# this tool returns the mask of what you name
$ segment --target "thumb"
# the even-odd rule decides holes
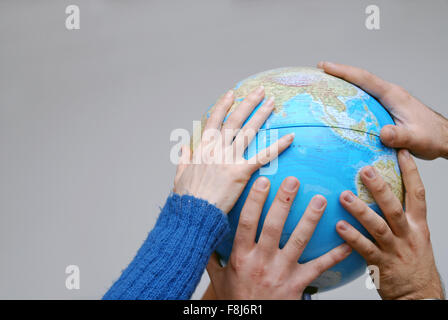
[[[394,148],[403,148],[407,149],[412,150],[411,146],[412,140],[411,132],[407,128],[394,125],[387,125],[382,128],[380,133],[380,137],[383,143],[387,146]]]
[[[206,268],[210,278],[213,280],[216,276],[223,268],[220,263],[219,260],[218,255],[214,252],[213,252],[210,258]]]

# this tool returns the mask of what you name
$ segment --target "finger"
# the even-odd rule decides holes
[[[217,103],[213,106],[211,110],[213,110],[205,125],[204,130],[215,129],[220,129],[223,122],[228,111],[232,105],[234,101],[234,94],[232,90],[229,90],[224,96],[219,99]]]
[[[182,174],[184,170],[189,163],[190,162],[191,154],[190,149],[188,145],[182,145],[181,148],[181,155],[180,155],[178,164],[176,169],[175,182],[177,182]]]
[[[305,283],[303,285],[307,285],[313,281],[326,271],[349,256],[351,254],[352,250],[350,246],[346,244],[342,244],[326,253],[320,257],[310,261],[301,266],[303,268],[299,268],[300,276]]]
[[[411,132],[406,128],[402,126],[390,125],[386,125],[381,129],[380,136],[382,142],[386,145],[390,147],[397,148],[402,148],[413,149],[413,141]]]
[[[242,251],[246,252],[252,249],[255,244],[255,241],[258,224],[264,204],[269,193],[270,181],[265,177],[259,177],[254,183],[251,189],[241,212],[234,240],[233,249],[234,252],[238,252]]]
[[[381,252],[377,246],[364,236],[356,229],[345,221],[341,220],[336,225],[336,230],[342,239],[351,247],[355,250],[369,263],[374,263],[379,261]]]
[[[254,172],[264,165],[270,162],[276,158],[285,150],[290,146],[294,139],[294,133],[286,135],[282,137],[265,149],[259,152],[259,153],[248,160],[247,163],[251,172]]]
[[[232,143],[233,139],[244,122],[250,115],[256,106],[263,100],[264,96],[264,87],[261,86],[251,92],[237,107],[230,115],[222,127],[223,136],[225,145],[229,145]]]
[[[367,206],[364,201],[361,200],[357,197],[350,191],[344,191],[340,196],[340,202],[344,208],[358,220],[374,238],[380,246],[385,245],[390,245],[393,241],[393,236],[392,232],[390,228],[384,219],[374,211]]]
[[[254,115],[247,123],[237,135],[234,140],[234,144],[236,147],[238,155],[242,155],[257,133],[260,128],[271,114],[274,109],[274,97],[270,97]]]
[[[299,222],[295,228],[288,241],[284,247],[283,246],[283,251],[287,257],[293,260],[297,261],[300,257],[302,253],[312,236],[317,225],[325,210],[327,203],[326,199],[320,195],[315,195],[311,200],[308,206]]]
[[[257,245],[262,251],[268,255],[276,252],[279,248],[279,244],[284,224],[289,213],[292,204],[299,188],[299,180],[294,177],[286,177],[283,181],[278,191],[265,219],[259,240]]]
[[[406,206],[406,210],[410,217],[412,217],[418,220],[422,220],[426,221],[426,208],[425,189],[416,165],[415,161],[407,150],[404,149],[399,151],[398,156],[399,163],[402,174],[403,183],[406,191],[405,202]]]
[[[390,187],[378,173],[374,167],[369,166],[362,168],[360,175],[362,181],[370,192],[383,213],[393,233],[398,236],[403,236],[407,234],[409,230],[409,227],[407,219],[403,210],[402,204],[392,191]]]
[[[343,79],[347,81],[352,83],[361,88],[382,102],[394,85],[363,69],[347,65],[324,61],[318,63],[318,67],[323,69],[327,73]]]
[[[213,252],[210,258],[206,268],[209,275],[211,279],[216,277],[215,276],[222,270],[222,267],[219,261],[219,259],[218,255],[214,252]]]

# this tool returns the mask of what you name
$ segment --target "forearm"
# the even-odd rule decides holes
[[[122,299],[126,300],[141,299],[186,299],[190,298],[198,283],[210,256],[223,236],[228,232],[228,225],[227,218],[219,209],[205,201],[189,196],[180,196],[175,194],[169,197],[159,217],[155,227],[150,233],[130,265],[124,270],[121,276],[113,285],[102,299]]]

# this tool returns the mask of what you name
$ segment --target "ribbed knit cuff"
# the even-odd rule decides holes
[[[228,220],[221,210],[204,200],[198,199],[192,196],[172,194],[168,198],[154,228],[149,234],[133,261],[123,272],[120,278],[105,295],[103,299],[186,299],[190,298],[197,285],[209,259],[211,254],[229,230]]]

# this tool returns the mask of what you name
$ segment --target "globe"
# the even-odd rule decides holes
[[[301,184],[297,195],[285,224],[280,243],[280,248],[284,246],[300,219],[312,197],[317,194],[323,195],[327,200],[327,207],[310,241],[298,262],[304,263],[320,256],[344,242],[337,233],[335,227],[338,221],[345,220],[358,229],[364,235],[372,239],[358,221],[340,205],[339,196],[345,190],[350,190],[378,214],[382,213],[369,192],[362,183],[359,175],[360,169],[367,165],[374,166],[399,199],[403,201],[402,181],[395,150],[382,145],[379,137],[381,128],[385,125],[395,124],[388,112],[371,96],[359,88],[343,80],[327,74],[319,69],[302,67],[288,67],[258,73],[241,81],[234,87],[235,101],[229,112],[229,115],[251,91],[261,85],[265,88],[266,97],[275,96],[275,110],[261,128],[256,137],[246,150],[245,157],[249,158],[284,135],[292,132],[296,135],[291,146],[279,156],[277,160],[262,168],[253,175],[236,204],[228,215],[231,231],[216,250],[224,263],[229,259],[240,213],[253,182],[261,175],[265,176],[271,181],[271,189],[260,218],[257,235],[258,240],[264,220],[281,182],[288,176],[296,176]],[[310,285],[320,291],[324,291],[341,286],[366,273],[366,261],[354,250],[349,257],[325,272]],[[203,116],[204,123],[212,109]],[[252,114],[262,105],[263,100]]]

